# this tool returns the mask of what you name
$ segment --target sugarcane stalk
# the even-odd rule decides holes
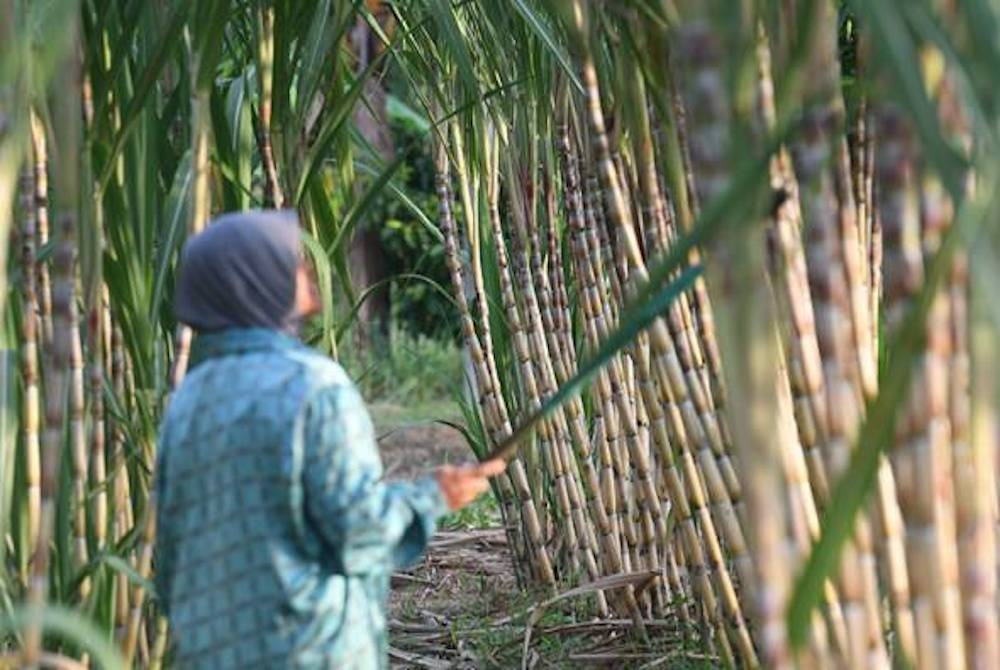
[[[704,364],[701,343],[694,332],[692,315],[687,293],[682,295],[669,307],[666,320],[677,354],[677,358],[693,402],[701,415],[704,429],[710,433],[709,442],[713,447],[718,472],[723,481],[729,498],[741,523],[746,523],[746,514],[741,498],[741,488],[725,445],[724,416],[714,404],[715,400],[704,383],[702,372]],[[633,86],[634,105],[639,111],[636,125],[639,132],[637,159],[643,207],[648,217],[648,228],[662,233],[651,234],[648,253],[656,255],[664,252],[666,241],[674,225],[667,221],[667,209],[656,176],[652,134],[646,109],[646,98],[642,82],[636,77]]]
[[[702,472],[706,472],[710,489],[716,497],[713,501],[731,551],[736,557],[737,570],[746,576],[743,581],[751,580],[751,563],[746,554],[746,544],[730,499],[719,474],[713,451],[723,450],[722,445],[709,442],[722,434],[719,430],[705,430],[702,420],[714,421],[714,416],[708,416],[694,407],[679,365],[668,330],[662,320],[655,320],[650,329],[651,341],[657,358],[653,363],[653,369],[670,404],[669,418],[693,436],[694,443],[698,445]],[[621,182],[611,156],[601,108],[596,72],[584,38],[578,38],[581,57],[581,76],[587,96],[587,117],[604,198],[606,212],[615,232],[620,238],[636,281],[645,281],[648,275],[635,232],[628,220],[627,208],[620,186]],[[747,663],[756,664],[756,658],[735,597],[725,598],[724,602],[737,630],[741,653]],[[581,36],[586,36],[583,8],[579,1],[573,4],[576,29]],[[696,481],[701,474],[691,461],[691,473]]]
[[[650,363],[641,357],[646,348],[639,347],[640,390],[648,394],[647,403],[650,414],[650,427],[661,458],[661,466],[670,496],[675,505],[684,539],[684,552],[690,556],[688,563],[692,572],[692,578],[701,596],[706,614],[715,626],[721,651],[732,654],[726,626],[719,612],[720,606],[712,585],[712,580],[717,581],[728,612],[738,611],[735,590],[729,577],[719,543],[694,464],[688,453],[684,461],[687,476],[683,478],[674,466],[673,449],[661,408],[661,399],[649,371]],[[576,240],[574,247],[578,271],[592,290],[583,292],[585,312],[591,325],[589,332],[592,347],[607,335],[609,326],[605,314],[598,306],[601,302],[594,275],[595,271],[593,248],[593,225],[583,226],[581,216],[570,216],[569,221]],[[708,559],[705,555],[692,507],[700,522],[701,533],[706,537]],[[566,192],[571,194],[579,190],[570,184]],[[565,173],[571,176],[576,172],[571,166]],[[690,494],[685,489],[684,479],[691,488]],[[740,629],[737,624],[735,633],[738,637]],[[584,241],[585,237],[591,237],[591,243]],[[687,501],[690,495],[692,501],[690,508]],[[746,653],[745,639],[742,652]],[[599,377],[599,390],[602,384]]]
[[[497,199],[499,190],[494,182],[488,192],[490,219],[505,314],[522,371],[521,382],[526,392],[531,412],[538,412],[543,396],[553,393],[553,381],[546,373],[551,374],[551,369],[542,368],[536,376],[536,362],[548,354],[538,350],[537,338],[529,337],[529,327],[524,327],[514,291],[514,283],[509,265]],[[564,526],[567,532],[566,540],[572,550],[581,552],[584,567],[592,580],[599,576],[594,548],[590,542],[593,531],[581,505],[582,495],[578,490],[579,483],[572,465],[572,455],[567,448],[568,440],[565,417],[560,409],[551,420],[541,423],[541,441],[543,449],[551,450],[552,463],[556,468],[553,479],[564,514],[569,523]],[[534,286],[522,275],[519,283],[523,300],[534,291]],[[600,593],[600,607],[604,610],[607,606],[603,593]]]
[[[526,247],[530,246],[531,236],[526,230],[535,227],[524,220],[531,217],[529,212],[528,217],[518,216],[522,210],[515,204],[512,208],[517,231],[514,247],[518,250],[516,266],[516,273],[523,288],[522,292],[529,330],[537,364],[541,369],[541,377],[544,386],[543,391],[547,396],[555,393],[555,376],[541,326],[540,308],[534,291],[529,288],[532,283],[532,273],[524,257],[530,254],[537,257],[537,252],[529,252]],[[612,452],[616,469],[617,494],[620,498],[622,487],[622,472],[626,469],[620,452]],[[633,533],[625,539],[636,554],[637,536]],[[513,184],[509,192],[516,195],[517,192]],[[626,530],[631,532],[630,523],[626,523]],[[533,263],[540,266],[540,261],[536,258]],[[648,521],[642,522],[647,526],[653,523]],[[653,551],[647,545],[647,552]]]
[[[488,429],[495,441],[499,442],[513,431],[505,403],[499,392],[499,383],[493,376],[484,358],[483,351],[464,297],[463,271],[458,253],[457,237],[451,207],[452,195],[448,162],[444,148],[439,146],[436,160],[440,223],[445,239],[445,256],[455,293],[458,297],[463,334],[473,362],[479,394],[479,405],[483,408]],[[551,560],[545,547],[541,525],[524,466],[520,459],[515,458],[508,466],[511,482],[520,502],[528,549],[534,556],[533,568],[543,584],[550,585],[556,583]]]
[[[499,376],[496,366],[496,360],[491,333],[489,302],[486,293],[480,244],[480,230],[478,210],[473,201],[472,185],[468,175],[462,136],[458,123],[450,124],[452,141],[456,147],[455,156],[455,170],[459,187],[459,198],[466,216],[465,222],[466,238],[469,246],[470,270],[466,276],[472,280],[473,298],[479,318],[476,322],[485,359],[490,368],[490,372],[499,385]]]
[[[39,532],[34,551],[33,568],[26,601],[31,609],[23,639],[23,665],[34,668],[38,663],[42,649],[42,632],[41,609],[48,600],[52,547],[55,541],[57,500],[61,462],[72,341],[73,303],[75,292],[76,229],[79,186],[78,178],[80,89],[81,65],[78,49],[79,31],[75,21],[67,25],[66,37],[72,46],[62,63],[55,84],[61,92],[51,108],[56,145],[66,155],[54,172],[57,198],[59,237],[52,256],[53,279],[53,338],[50,346],[46,346],[45,425],[41,447]]]
[[[91,404],[91,438],[90,463],[92,478],[95,483],[93,506],[93,526],[96,546],[98,551],[102,551],[106,548],[108,528],[108,485],[106,443],[106,425],[104,409],[105,337],[106,288],[102,285],[102,290],[89,315],[89,330],[90,352],[89,381]]]
[[[746,552],[746,544],[731,497],[726,487],[716,459],[717,455],[723,453],[722,432],[718,427],[714,413],[707,406],[695,407],[692,399],[705,399],[705,393],[690,394],[669,331],[661,318],[650,329],[651,340],[656,357],[652,367],[671,405],[676,406],[677,411],[667,413],[671,420],[678,420],[684,425],[680,431],[690,436],[697,448],[701,468],[693,470],[705,476],[707,489],[712,497],[713,509],[741,576],[741,581],[751,581],[751,564]],[[619,187],[620,182],[608,149],[608,139],[605,133],[595,70],[585,54],[582,70],[582,76],[588,95],[588,121],[604,194],[605,208],[610,222],[616,222],[611,229],[618,233],[636,282],[645,281],[648,275],[634,230],[627,222],[627,213],[623,196]]]
[[[646,508],[659,505],[658,499],[649,495],[650,481],[642,482],[643,509],[635,509],[635,518],[627,507],[630,496],[626,495],[628,485],[623,478],[629,468],[630,454],[623,452],[620,425],[632,434],[632,449],[644,450],[645,446],[640,442],[633,402],[627,398],[623,387],[627,382],[621,357],[616,355],[600,375],[595,388],[599,402],[595,403],[595,439],[601,459],[605,506],[624,542],[622,556],[626,568],[635,562],[640,562],[637,531],[642,527],[646,556],[657,562],[653,540],[662,540],[662,529],[659,518],[654,522]],[[578,166],[567,136],[564,132],[560,141],[568,210],[568,219],[578,280],[582,284],[581,303],[584,310],[587,345],[595,348],[607,335],[613,317],[610,301],[603,299],[599,277],[604,276],[600,263],[590,251],[596,245],[593,210],[583,207]],[[622,406],[616,399],[625,399],[627,406]],[[604,268],[609,272],[616,272],[615,268]]]
[[[611,378],[614,373],[605,369],[598,376],[595,386],[595,435],[601,470],[596,490],[595,503],[603,503],[603,508],[596,510],[599,526],[608,548],[607,553],[612,571],[631,571],[635,541],[634,529],[625,527],[629,522],[624,514],[621,479],[624,473],[620,458],[621,444],[618,409],[612,398],[614,393]],[[598,313],[593,292],[588,292],[583,307],[588,342],[593,346],[598,340]],[[635,619],[637,612],[633,593],[626,591],[626,601]],[[595,475],[591,474],[591,489],[595,489]]]
[[[37,112],[33,109],[30,117],[31,139],[34,168],[35,203],[34,208],[36,219],[35,229],[37,238],[36,248],[41,248],[49,242],[48,145],[44,125]],[[48,263],[39,263],[35,265],[37,272],[37,289],[39,296],[39,316],[41,324],[41,344],[46,347],[52,342],[53,330],[52,288]]]
[[[588,341],[593,347],[598,339],[599,300],[594,260],[582,235],[586,225],[578,170],[567,132],[560,135],[560,145],[567,225],[571,233],[571,245]],[[577,398],[568,403],[567,416],[577,451],[577,458],[584,469],[584,478],[591,501],[591,512],[600,533],[607,569],[612,573],[622,571],[622,557],[612,522],[615,512],[614,502],[616,498],[614,491],[608,491],[599,483],[602,477],[595,468],[590,449],[591,441],[586,434],[583,422],[583,407]],[[607,387],[606,370],[598,375],[598,396],[602,399],[594,408],[596,430],[593,442],[597,443],[604,478],[609,478],[612,467],[609,444],[606,439],[603,416],[606,395],[601,391]]]
[[[946,390],[938,382],[944,379],[927,376],[940,372],[941,357],[947,342],[933,325],[936,320],[933,316],[928,322],[928,352],[918,363],[911,382],[910,403],[900,417],[897,429],[897,444],[891,455],[901,510],[905,524],[907,561],[910,571],[915,633],[915,649],[902,650],[921,667],[955,667],[965,654],[961,642],[956,647],[949,641],[941,645],[938,636],[959,634],[961,615],[958,594],[949,594],[939,551],[948,538],[942,536],[941,509],[936,493],[945,473],[943,460],[950,457],[942,447],[941,429],[946,427]],[[915,142],[908,122],[896,108],[888,103],[880,103],[875,113],[881,149],[876,158],[876,187],[879,193],[878,210],[884,233],[884,261],[887,332],[894,332],[910,299],[923,279]],[[943,303],[939,296],[934,307],[940,320]]]
[[[485,376],[477,377],[476,383],[482,390],[484,382],[494,391],[500,388],[499,376],[496,365],[492,342],[491,325],[487,317],[478,324],[478,334],[476,324],[472,321],[470,312],[468,324],[463,320],[463,333],[466,337],[466,347],[473,355],[473,361],[476,371],[480,372],[479,364],[484,366]],[[514,505],[515,492],[512,488],[510,478],[505,475],[499,479],[501,504],[504,508],[504,516],[511,525],[519,515]],[[475,290],[468,274],[461,274],[461,293],[456,292],[463,304],[475,301],[482,306],[486,301],[478,301],[474,294]],[[506,530],[508,539],[519,562],[527,558],[520,540],[520,530],[509,524]],[[502,406],[503,398],[498,396],[499,404],[487,410],[495,412],[495,421],[501,421],[500,414],[506,411]],[[483,403],[485,391],[480,390],[479,405],[481,409],[487,409]],[[474,338],[475,350],[471,347],[469,337]],[[470,332],[464,332],[466,325],[472,325]],[[447,214],[451,216],[451,206],[449,201]]]
[[[65,409],[65,395],[68,386],[72,339],[71,327],[75,289],[74,265],[75,257],[75,215],[67,212],[60,216],[60,237],[53,258],[53,342],[46,350],[47,369],[45,408],[45,428],[42,441],[41,463],[39,532],[34,551],[33,570],[27,600],[34,608],[41,608],[46,602],[51,554],[51,544],[54,540],[56,496],[59,490],[58,480],[60,467]],[[41,621],[31,620],[24,636],[23,663],[32,668],[38,663],[41,651]]]
[[[208,222],[211,206],[209,184],[210,177],[209,144],[211,125],[211,115],[209,91],[200,89],[193,92],[191,101],[192,117],[192,161],[193,179],[188,226],[189,235],[198,234]],[[170,375],[171,389],[179,386],[187,370],[192,339],[191,329],[187,325],[179,324],[176,330],[174,360]],[[196,62],[192,67],[192,73],[197,73],[198,67]]]
[[[91,435],[89,459],[92,478],[95,483],[92,510],[92,526],[98,551],[104,551],[107,535],[107,485],[105,443],[105,425],[103,397],[105,312],[104,307],[106,289],[98,269],[98,288],[93,296],[84,296],[84,303],[89,305],[87,314],[88,326],[87,331],[90,359],[87,369],[83,369],[82,354],[82,341],[79,334],[78,317],[73,318],[77,328],[74,356],[80,355],[79,379],[74,379],[73,412],[79,411],[78,422],[71,430],[74,442],[76,478],[80,479],[80,459],[88,459],[84,420],[86,388],[90,388],[91,402]],[[75,518],[77,541],[77,562],[82,566],[87,559],[86,486],[76,492],[77,509]],[[96,192],[89,194],[88,202],[91,211],[93,232],[96,238],[96,252],[98,256],[103,253],[103,210],[99,196]],[[82,86],[83,116],[88,135],[94,133],[94,107],[92,82],[89,75],[84,77]],[[81,585],[81,596],[85,596],[89,586],[89,580],[85,580]],[[86,482],[86,464],[82,480]],[[88,163],[85,173],[90,172]],[[102,267],[98,259],[97,268]]]
[[[517,321],[517,329],[521,328],[522,319],[517,310],[513,279],[517,279],[521,291],[526,338],[520,345],[523,349],[519,355],[527,354],[532,362],[532,371],[523,375],[525,380],[537,379],[537,387],[540,394],[537,410],[543,398],[554,394],[557,382],[553,363],[554,357],[549,347],[550,341],[545,337],[540,303],[547,305],[551,304],[550,290],[541,267],[537,246],[531,251],[532,263],[539,271],[533,274],[525,261],[524,235],[529,234],[525,228],[535,231],[533,238],[537,245],[537,228],[527,224],[522,210],[515,179],[514,169],[507,154],[505,165],[512,202],[513,219],[518,223],[518,232],[512,237],[516,272],[510,274],[500,219],[498,199],[500,185],[493,180],[487,187],[489,212],[494,241],[497,249],[502,291],[509,322]],[[594,528],[584,514],[582,503],[584,495],[569,436],[570,421],[576,428],[577,450],[586,449],[585,444],[581,444],[582,426],[578,419],[583,414],[577,399],[564,408],[557,408],[553,415],[551,425],[554,448],[560,452],[554,455],[568,475],[566,483],[571,512],[575,520],[577,539],[588,572],[593,580],[598,575],[595,555],[598,550]],[[599,605],[604,610],[604,594],[601,592]],[[541,284],[536,290],[536,280]],[[559,343],[552,341],[553,348]]]
[[[167,650],[169,638],[168,620],[164,617],[159,617],[156,622],[156,626],[154,643],[150,652],[150,661],[148,666],[150,670],[160,670],[163,668]]]
[[[544,250],[548,255],[549,268],[547,272],[543,260],[542,236],[539,228],[538,217],[534,217],[528,233],[530,237],[528,247],[531,251],[531,274],[537,286],[537,298],[542,328],[542,335],[546,341],[546,349],[551,353],[550,364],[557,383],[563,383],[569,378],[570,360],[570,353],[576,354],[571,342],[567,345],[564,331],[564,323],[569,318],[560,300],[559,287],[563,280],[561,276],[561,258],[557,257],[559,245],[555,230],[557,221],[556,202],[551,173],[546,170],[542,174],[543,194],[549,228]]]
[[[688,232],[700,214],[701,205],[691,156],[690,139],[687,124],[687,114],[675,76],[666,76],[666,81],[670,102],[671,117],[674,133],[666,132],[670,142],[676,142],[676,150],[680,163],[683,188],[674,193],[674,201],[678,204],[677,211],[681,232]],[[727,399],[725,386],[722,378],[721,355],[719,349],[712,304],[704,278],[700,277],[696,280],[693,292],[692,315],[707,362],[707,385],[710,389],[715,406],[720,413],[725,411]],[[694,266],[701,264],[701,251],[694,246],[688,254],[688,263]],[[727,444],[732,442],[727,433],[724,437]],[[724,432],[727,426],[724,422],[721,427]],[[666,70],[670,71],[669,61]]]
[[[788,150],[783,147],[772,159],[770,165],[771,187],[776,192],[785,195],[772,211],[772,220],[767,232],[769,271],[775,290],[779,322],[783,329],[788,373],[799,438],[805,453],[812,489],[819,505],[824,506],[829,498],[829,486],[822,446],[828,435],[827,407],[822,365],[801,229],[802,220],[797,183]],[[773,131],[777,123],[768,36],[761,24],[756,53],[758,64],[758,105],[762,123],[766,130]]]
[[[505,248],[505,242],[499,219],[491,215],[491,225],[504,299],[504,308],[521,372],[521,382],[529,411],[537,413],[541,406],[541,394],[535,372],[535,361],[530,348],[527,330],[523,324],[515,296]],[[586,536],[586,528],[576,528],[568,491],[567,474],[553,430],[554,426],[547,420],[542,420],[539,432],[540,448],[548,464],[557,500],[568,523],[564,527],[567,533],[568,544],[572,547],[579,546],[578,532]],[[522,299],[527,291],[533,291],[533,287],[522,282]]]
[[[871,333],[867,322],[868,306],[860,268],[855,202],[848,176],[848,153],[840,131],[845,117],[838,89],[835,31],[819,29],[806,65],[806,95],[816,101],[803,110],[798,132],[790,144],[804,223],[809,231],[805,247],[810,288],[816,317],[816,335],[823,367],[828,432],[824,446],[827,472],[831,481],[839,479],[846,467],[860,420],[862,391],[874,389],[875,383],[859,365],[858,339]],[[849,641],[848,658],[852,666],[866,663],[887,664],[878,616],[878,595],[873,571],[875,566],[869,524],[863,516],[857,523],[853,540],[843,552],[837,583],[843,600]],[[834,12],[830,2],[822,2],[814,8],[815,18],[823,26],[829,25]],[[865,343],[865,353],[872,348]],[[875,360],[863,357],[873,365]]]
[[[783,557],[786,509],[771,493],[780,486],[781,455],[770,443],[767,426],[771,417],[779,415],[779,408],[767,400],[774,397],[773,373],[775,366],[773,304],[764,281],[763,246],[743,226],[711,247],[708,283],[719,326],[720,347],[727,365],[723,367],[728,389],[754,401],[732,406],[735,435],[743,436],[739,461],[748,507],[752,518],[769,520],[753,527],[755,577],[742,583],[755,610],[762,662],[768,667],[787,667],[792,663],[784,629],[783,612],[789,584]],[[697,195],[701,202],[711,202],[729,187],[729,177],[725,160],[730,154],[728,120],[721,115],[728,107],[728,93],[723,84],[721,45],[704,17],[705,8],[692,6],[678,29],[678,71],[684,73],[683,100],[688,117],[692,165],[695,171]]]
[[[265,176],[264,191],[264,204],[279,209],[285,207],[285,199],[278,175],[271,137],[271,128],[273,93],[274,49],[274,8],[262,6],[257,15],[259,36],[258,43],[258,54],[260,90],[260,102],[258,116],[257,140]]]
[[[85,415],[85,389],[83,351],[79,328],[79,318],[75,293],[70,302],[69,326],[71,342],[69,366],[70,384],[68,410],[72,480],[72,524],[74,556],[78,570],[86,566],[89,556],[87,530],[88,451],[88,442],[86,438]],[[79,590],[81,598],[86,599],[90,591],[90,579],[85,577],[80,581]]]
[[[125,427],[122,418],[113,417],[111,425],[111,464],[114,510],[111,534],[114,543],[120,542],[131,528],[133,524],[130,484],[125,455]],[[118,324],[112,328],[112,338],[111,377],[115,396],[127,409],[130,396],[127,394],[126,369],[127,364],[121,328]],[[115,576],[115,593],[114,616],[115,639],[120,645],[124,642],[129,611],[129,581],[127,575],[120,573]]]
[[[39,310],[36,277],[36,223],[35,176],[31,165],[22,172],[20,188],[22,218],[21,223],[21,266],[23,274],[21,287],[22,305],[21,334],[21,367],[24,386],[24,395],[21,408],[22,414],[24,461],[25,465],[26,541],[32,555],[38,545],[41,507],[41,474],[39,436],[40,412],[38,356],[38,338]],[[25,556],[21,566],[21,579],[27,584],[30,556]]]
[[[139,648],[142,629],[145,596],[145,592],[142,586],[138,584],[131,588],[129,616],[122,645],[122,654],[127,664],[131,665]],[[151,491],[144,512],[140,543],[137,551],[136,572],[146,580],[151,575],[156,529],[156,519],[155,496]]]
[[[650,466],[644,447],[640,440],[635,408],[628,387],[627,370],[624,359],[611,362],[603,383],[599,383],[605,416],[617,416],[618,420],[607,424],[608,447],[615,476],[615,496],[620,503],[616,505],[626,542],[632,554],[633,562],[638,561],[638,531],[628,507],[633,500],[638,504],[636,512],[641,525],[650,529],[645,538],[646,550],[652,555],[654,541],[662,541],[665,531],[658,499],[652,482]],[[633,468],[638,482],[637,496],[628,495],[628,486],[624,479]],[[624,433],[619,440],[619,428]]]
[[[1000,653],[998,637],[998,611],[1000,607],[1000,592],[998,588],[997,503],[997,486],[996,467],[1000,464],[997,437],[1000,426],[997,413],[998,388],[995,371],[1000,360],[996,329],[989,316],[993,290],[977,273],[980,262],[987,263],[973,250],[970,256],[971,286],[965,285],[960,272],[953,280],[953,294],[958,283],[968,300],[971,319],[967,341],[971,358],[971,412],[968,438],[970,442],[967,453],[956,448],[956,485],[962,487],[959,510],[959,551],[962,558],[962,576],[964,623],[967,658],[970,667],[980,669],[996,667]]]

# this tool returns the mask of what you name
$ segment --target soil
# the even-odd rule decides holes
[[[484,622],[506,616],[511,597],[518,592],[504,530],[499,528],[438,532],[420,564],[393,577],[389,611],[391,666],[395,668],[480,668],[490,665],[462,634],[467,627],[475,637],[474,629]],[[461,433],[443,424],[418,424],[380,432],[379,444],[387,474],[391,478],[411,478],[425,474],[437,464],[469,461],[472,455]]]
[[[719,665],[691,649],[677,630],[677,620],[659,621],[653,645],[636,643],[629,619],[596,620],[577,597],[528,616],[536,605],[552,595],[519,589],[506,536],[493,510],[472,515],[468,530],[445,529],[437,532],[419,565],[393,576],[388,615],[391,668],[450,670],[529,668],[713,668]],[[404,424],[376,408],[379,443],[388,477],[405,479],[420,476],[441,463],[472,461],[472,455],[460,431],[439,423]],[[526,632],[531,635],[531,644],[525,649]],[[452,517],[444,525],[456,523]]]
[[[387,478],[411,478],[426,474],[436,466],[446,463],[459,463],[473,461],[474,457],[463,436],[458,430],[442,423],[426,422],[386,428],[378,429],[378,441]]]

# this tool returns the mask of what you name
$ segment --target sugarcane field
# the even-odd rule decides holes
[[[356,669],[1000,669],[1000,1],[983,0],[0,0],[0,669]]]

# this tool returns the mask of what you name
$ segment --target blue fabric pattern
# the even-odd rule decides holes
[[[158,595],[171,624],[178,668],[225,670],[229,668],[341,668],[362,670],[387,667],[386,604],[391,570],[408,565],[420,556],[447,506],[433,477],[409,483],[385,482],[371,422],[360,395],[339,365],[274,330],[242,329],[198,337],[192,356],[192,369],[172,400],[162,425],[157,460],[158,523],[155,572]]]

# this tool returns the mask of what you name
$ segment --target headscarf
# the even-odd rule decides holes
[[[175,298],[175,310],[178,320],[201,332],[215,332],[233,328],[264,328],[294,334],[299,320],[295,309],[296,277],[301,251],[300,233],[297,218],[293,211],[270,210],[223,214],[215,219],[206,229],[188,240],[182,252]]]

